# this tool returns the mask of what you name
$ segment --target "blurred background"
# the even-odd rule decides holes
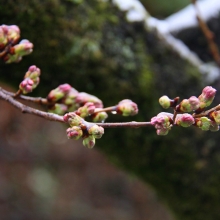
[[[194,128],[187,129],[175,128],[165,137],[157,137],[154,128],[132,129],[106,129],[104,136],[98,140],[94,150],[85,149],[80,142],[67,140],[65,133],[65,126],[28,115],[24,115],[0,99],[0,219],[24,220],[33,219],[82,220],[137,220],[141,219],[152,220],[191,220],[220,219],[219,205],[220,201],[219,185],[220,181],[220,162],[219,137],[218,133],[204,132]],[[198,96],[207,84],[206,79],[197,68],[183,58],[174,50],[166,45],[162,39],[152,30],[146,28],[145,23],[141,21],[130,23],[126,18],[126,11],[119,10],[112,1],[82,0],[35,0],[31,1],[21,0],[2,0],[0,4],[0,19],[2,24],[17,24],[21,29],[21,40],[25,38],[34,43],[34,52],[19,63],[7,65],[0,61],[0,78],[2,87],[15,91],[29,66],[36,65],[42,70],[41,82],[32,95],[45,97],[49,92],[60,84],[68,83],[80,91],[88,92],[102,99],[105,106],[111,106],[126,98],[132,99],[139,105],[139,114],[134,117],[123,118],[111,115],[107,121],[148,121],[162,110],[158,104],[158,98],[165,94],[171,97],[187,98],[193,95]],[[152,16],[163,19],[191,3],[187,1],[142,0],[142,3]],[[184,35],[188,42],[196,42],[196,48],[201,49],[199,56],[206,54],[211,59],[206,40],[198,29],[185,30]],[[217,16],[214,23],[210,20],[211,27],[216,30],[220,30]],[[219,80],[208,84],[219,88]],[[218,94],[215,103],[219,103],[220,99]]]

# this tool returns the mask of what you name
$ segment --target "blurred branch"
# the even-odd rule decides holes
[[[220,67],[220,56],[219,51],[217,45],[214,40],[214,34],[209,28],[206,23],[202,20],[200,12],[197,3],[196,5],[196,0],[191,0],[193,5],[194,5],[196,12],[197,19],[200,27],[206,39],[211,53],[213,57],[213,58],[219,67]]]

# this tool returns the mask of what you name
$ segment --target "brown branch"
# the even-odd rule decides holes
[[[196,3],[196,0],[192,0],[192,4],[194,5],[196,12],[197,19],[200,27],[208,43],[209,49],[213,57],[213,58],[219,67],[220,67],[220,54],[217,45],[214,41],[214,34],[208,27],[206,23],[202,20],[198,6]]]
[[[1,89],[2,91],[3,92],[8,95],[17,99],[25,100],[26,101],[31,102],[42,105],[49,105],[48,101],[47,100],[47,99],[39,97],[33,97],[21,95],[17,96],[16,97],[15,93],[9,92],[3,89]]]
[[[211,112],[215,111],[220,110],[220,104],[210,109],[199,114],[195,114],[191,115],[195,118],[198,118],[208,116]]]
[[[137,122],[133,121],[131,122],[127,122],[111,123],[94,123],[104,128],[118,128],[122,127],[137,128],[141,127],[152,126],[150,122]]]

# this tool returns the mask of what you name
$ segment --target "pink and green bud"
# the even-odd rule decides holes
[[[21,56],[21,57],[29,54],[33,51],[33,45],[30,41],[26,40],[22,40],[21,42],[20,40],[20,43],[14,46],[13,49],[14,54]]]
[[[105,112],[98,112],[96,113],[95,113],[91,115],[93,123],[94,122],[103,122],[108,118],[108,114]],[[100,110],[102,108],[96,108],[96,110]]]
[[[102,101],[95,96],[89,94],[84,92],[80,92],[80,94],[79,92],[75,98],[75,102],[81,106],[83,106],[85,103],[90,102],[94,103],[95,107],[98,108],[102,108],[103,106],[103,105]]]
[[[0,50],[4,49],[6,46],[8,42],[7,36],[6,35],[1,25],[0,28]]]
[[[83,132],[81,128],[78,126],[74,126],[69,128],[66,130],[66,131],[68,139],[72,139],[77,140],[81,137],[83,136]]]
[[[169,113],[159,113],[158,115],[152,118],[151,119],[151,125],[156,126],[154,127],[158,130],[166,130],[171,128],[173,120],[172,121],[173,115]]]
[[[177,111],[184,112],[190,112],[195,110],[199,108],[200,106],[200,102],[198,98],[194,96],[192,96],[188,99],[183,99],[179,105],[178,104]]]
[[[87,102],[84,106],[80,107],[76,112],[76,114],[83,118],[84,118],[94,113],[95,109],[96,109],[94,103],[90,102]]]
[[[168,129],[157,129],[156,131],[157,135],[163,136],[167,135],[171,128],[166,128]]]
[[[101,138],[104,133],[104,128],[95,124],[91,126],[88,130],[89,135],[92,135],[93,137],[98,139]]]
[[[189,113],[185,113],[183,114],[178,114],[176,120],[176,124],[183,127],[188,127],[195,123],[195,121],[192,115],[188,114]]]
[[[40,69],[34,65],[32,65],[32,67],[31,65],[25,75],[25,78],[29,78],[28,77],[34,80],[35,79],[39,77],[41,73]]]
[[[80,105],[78,105],[75,103],[75,99],[77,95],[79,92],[75,89],[71,87],[68,91],[68,93],[67,93],[65,98],[63,102],[64,104],[68,105],[72,105],[77,106],[72,110],[76,110],[79,106],[80,108]]]
[[[88,148],[91,149],[95,146],[95,138],[93,136],[89,136],[83,139],[83,145]]]
[[[128,99],[123,99],[125,100],[120,101],[116,107],[116,109],[117,113],[118,113],[124,116],[132,116],[137,114],[138,112],[138,108],[137,104],[132,101]]]
[[[220,124],[220,110],[216,111],[214,111],[209,114],[211,115],[209,115],[211,119],[215,121],[219,126]]]
[[[210,105],[211,105],[211,104],[213,101],[215,97],[215,95],[217,90],[210,86],[206,86],[203,90],[201,95],[198,97],[200,101],[200,109],[202,109]]]
[[[19,88],[22,92],[24,94],[26,94],[32,92],[34,83],[32,79],[28,78],[25,79],[20,83]]]
[[[20,37],[20,30],[18,26],[14,25],[3,25],[1,26],[3,30],[5,35],[7,36],[8,42],[13,43],[11,44],[15,44],[19,39]]]
[[[63,117],[64,121],[70,125],[71,127],[75,126],[79,126],[83,124],[84,120],[79,116],[75,113],[73,112],[68,112],[70,113],[66,113]]]
[[[200,118],[196,118],[195,121],[195,126],[196,126],[203,130],[203,131],[207,131],[210,130],[210,125],[211,127],[212,123],[210,119],[206,117],[202,117]]]
[[[169,108],[170,106],[171,108],[171,102],[172,100],[167,96],[166,95],[162,96],[159,100],[159,104],[165,109]]]
[[[57,103],[55,104],[54,105],[49,107],[48,111],[52,113],[54,113],[60,115],[64,115],[67,111],[67,106],[63,104]]]

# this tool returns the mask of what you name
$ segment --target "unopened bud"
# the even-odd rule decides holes
[[[78,126],[74,126],[69,128],[66,130],[66,131],[68,139],[72,139],[77,140],[81,137],[82,137],[83,133],[82,129]]]
[[[26,40],[21,40],[23,41],[19,41],[21,42],[13,47],[14,49],[14,53],[20,56],[24,56],[30,54],[33,50],[33,45],[30,41]]]
[[[22,92],[24,94],[26,94],[32,92],[34,83],[32,79],[28,78],[25,79],[20,83],[19,88]]]
[[[138,112],[138,108],[137,104],[132,101],[128,99],[127,99],[120,101],[118,104],[116,109],[117,113],[122,114],[124,116],[132,116],[137,114]]]
[[[195,121],[195,125],[201,129],[205,131],[208,131],[210,128],[211,124],[212,124],[210,119],[206,117],[202,117],[200,118],[196,118]]]
[[[60,115],[64,115],[67,111],[67,106],[63,104],[57,103],[56,102],[53,106],[49,107],[48,111],[52,113],[54,113]]]
[[[104,133],[104,128],[95,124],[91,126],[88,130],[89,135],[91,135],[96,138],[98,139],[101,138]]]
[[[84,121],[82,118],[75,113],[73,112],[68,112],[70,113],[66,113],[63,117],[64,121],[68,123],[69,123],[69,124],[71,127],[76,126],[80,126]]]
[[[92,116],[92,121],[95,122],[103,122],[108,118],[108,114],[105,112],[96,112],[98,113],[93,113]],[[96,110],[99,110],[101,108],[96,108]]]
[[[83,118],[84,118],[94,113],[95,109],[95,107],[94,103],[90,102],[87,102],[84,106],[80,107],[76,112],[76,114]]]
[[[152,118],[151,119],[151,124],[158,130],[164,130],[164,129],[166,130],[171,128],[173,120],[172,119],[173,115],[171,113],[165,114],[167,113],[159,113],[158,115]]]
[[[73,105],[75,106],[74,109],[71,110],[73,111],[80,107],[79,103],[78,106],[76,102],[75,104],[75,99],[77,95],[79,92],[75,89],[71,87],[71,88],[66,95],[66,96],[63,102],[64,102],[64,104],[73,106]]]
[[[18,26],[14,25],[2,25],[2,28],[4,32],[7,37],[8,41],[12,43],[13,44],[14,44],[19,40],[20,36],[20,30]]]
[[[93,136],[89,136],[83,139],[83,145],[88,148],[91,149],[95,146],[95,138]]]
[[[203,90],[201,95],[198,97],[200,101],[200,108],[202,109],[210,105],[214,99],[215,98],[216,90],[215,88],[214,90],[214,88],[210,86],[206,86]]]
[[[1,25],[0,27],[0,50],[1,50],[7,45],[8,41],[7,37]]]
[[[195,121],[193,117],[193,116],[187,113],[183,113],[185,114],[178,114],[176,120],[176,124],[183,127],[188,127],[192,125],[192,123],[193,125]]]
[[[163,95],[165,96],[162,96],[159,100],[159,104],[165,109],[169,108],[171,105],[171,99],[167,96]]]
[[[170,128],[166,128],[168,129],[157,129],[156,131],[157,135],[163,136],[167,135],[170,130]]]

